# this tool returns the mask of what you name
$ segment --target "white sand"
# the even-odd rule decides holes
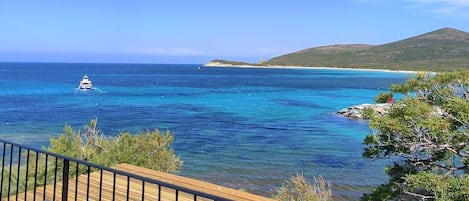
[[[226,64],[215,62],[211,62],[204,65],[206,67],[222,67],[243,68],[279,68],[300,69],[313,69],[334,70],[339,70],[360,71],[371,71],[384,72],[405,73],[416,74],[422,71],[395,70],[381,69],[376,69],[356,68],[351,68],[331,67],[312,67],[292,66],[282,66],[272,65],[264,66],[244,65],[236,65]]]

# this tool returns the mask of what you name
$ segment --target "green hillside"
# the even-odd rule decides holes
[[[456,69],[469,69],[469,33],[449,28],[445,28],[417,36],[394,42],[376,46],[362,44],[346,45],[336,45],[311,48],[279,56],[261,64],[265,65],[298,66],[333,67],[356,68],[390,69],[395,70],[427,70],[438,71]]]
[[[414,37],[382,45],[373,46],[367,45],[337,45],[314,48],[303,50],[273,58],[266,63],[273,65],[318,66],[331,67],[368,68],[374,68],[400,70],[443,70],[460,68],[469,69],[469,33],[449,28],[445,28]]]

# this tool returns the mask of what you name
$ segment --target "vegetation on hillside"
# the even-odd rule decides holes
[[[227,65],[240,66],[244,66],[248,65],[249,66],[258,66],[261,64],[255,64],[243,62],[236,61],[232,61],[219,59],[213,59],[215,60],[211,60],[210,63],[227,64]]]
[[[392,158],[395,162],[387,167],[386,171],[390,178],[388,183],[375,188],[373,192],[363,197],[364,200],[469,200],[469,71],[457,71],[448,73],[428,74],[420,74],[401,85],[392,85],[391,92],[403,94],[404,98],[395,102],[387,114],[381,116],[369,114],[370,120],[369,124],[374,133],[368,135],[363,142],[367,145],[363,156],[374,159]]]
[[[402,70],[425,71],[445,71],[459,69],[469,69],[469,33],[449,28],[445,28],[414,37],[394,42],[381,45],[366,45],[362,44],[348,45],[335,45],[311,48],[279,56],[262,63],[263,66],[300,66],[323,67],[357,68],[380,69]],[[231,64],[235,66],[240,64],[237,62],[218,60],[224,63]]]

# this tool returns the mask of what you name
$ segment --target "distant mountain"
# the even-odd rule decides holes
[[[296,66],[331,67],[356,68],[388,69],[395,70],[427,70],[438,71],[454,69],[469,69],[469,33],[450,28],[441,29],[406,39],[381,45],[368,45],[364,44],[342,45],[335,45],[311,48],[279,56],[257,65],[266,66],[272,65],[279,66]]]

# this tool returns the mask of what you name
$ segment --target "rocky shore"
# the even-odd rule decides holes
[[[373,104],[365,103],[367,104],[355,105],[351,106],[347,108],[341,110],[337,112],[337,114],[353,119],[365,119],[362,113],[364,109],[371,108],[376,114],[381,115],[386,114],[389,109],[391,105],[392,104],[387,103],[379,104]]]

